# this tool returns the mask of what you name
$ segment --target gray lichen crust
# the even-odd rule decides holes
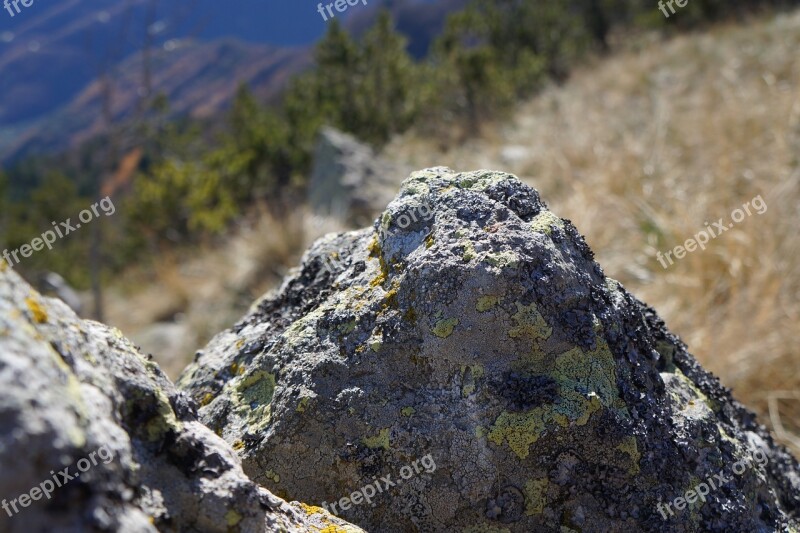
[[[511,175],[490,171],[456,173],[443,167],[414,172],[372,228],[319,239],[279,290],[258,302],[238,326],[215,337],[183,375],[178,384],[201,404],[200,418],[239,451],[246,473],[282,497],[320,504],[334,502],[388,474],[397,483],[366,503],[342,511],[347,519],[371,531],[560,532],[654,531],[797,531],[800,512],[800,470],[796,461],[698,364],[652,310],[605,276],[573,224],[549,212],[535,191]],[[658,509],[717,473],[728,481],[690,507],[661,514]],[[430,453],[438,468],[399,480],[400,469]],[[754,455],[766,457],[764,464],[751,461],[740,475],[731,466]],[[338,254],[335,270],[325,266],[330,255]]]
[[[362,531],[316,508],[284,502],[246,477],[234,449],[196,419],[196,406],[184,393],[178,392],[159,369],[115,330],[94,322],[79,320],[64,303],[40,296],[0,260],[0,499],[0,531],[13,533],[113,531],[128,532],[354,532]],[[46,498],[40,487],[45,481],[48,492]]]

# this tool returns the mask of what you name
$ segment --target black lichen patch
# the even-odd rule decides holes
[[[491,382],[496,394],[507,400],[510,410],[526,411],[544,404],[554,403],[558,397],[558,384],[552,377],[544,375],[527,375],[512,371],[505,374],[502,380]]]

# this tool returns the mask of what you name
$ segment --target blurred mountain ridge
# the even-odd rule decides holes
[[[236,7],[209,0],[182,0],[169,4],[152,0],[128,0],[112,3],[107,0],[68,0],[57,5],[35,5],[14,16],[0,15],[0,134],[0,162],[8,162],[29,154],[54,152],[75,146],[104,130],[103,89],[106,79],[112,87],[106,117],[116,122],[132,116],[143,95],[163,94],[168,99],[171,114],[201,118],[211,116],[227,107],[240,83],[247,83],[258,97],[268,100],[278,94],[291,77],[311,64],[313,44],[321,37],[327,27],[312,4],[243,0]],[[410,52],[422,57],[450,11],[466,4],[466,0],[448,0],[436,3],[425,0],[373,1],[347,14],[344,25],[357,36],[372,24],[381,6],[391,10],[400,31],[408,35]]]

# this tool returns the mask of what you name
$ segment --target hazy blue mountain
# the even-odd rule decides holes
[[[226,3],[210,0],[60,0],[56,4],[39,0],[13,17],[0,8],[0,160],[26,153],[62,149],[101,131],[101,80],[106,73],[114,80],[113,117],[123,118],[134,110],[140,93],[144,90],[145,66],[149,66],[151,91],[168,95],[171,111],[205,117],[226,107],[239,82],[248,82],[257,94],[267,97],[277,94],[291,75],[309,64],[311,45],[324,34],[326,26],[313,0],[236,0]],[[344,17],[345,24],[358,36],[369,26],[381,6],[387,6],[395,15],[400,29],[410,37],[410,50],[418,57],[424,54],[433,36],[437,34],[447,12],[463,5],[467,0],[401,0],[367,0],[367,5],[350,6]],[[141,52],[149,41],[149,57]]]

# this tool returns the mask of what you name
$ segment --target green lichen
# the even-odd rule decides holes
[[[345,335],[350,333],[355,330],[356,326],[356,320],[355,319],[339,325],[337,328],[339,332]]]
[[[557,403],[542,405],[523,413],[502,412],[490,429],[488,439],[500,446],[506,441],[510,448],[522,459],[528,456],[530,445],[536,442],[548,428],[566,427],[571,423],[580,426],[587,424],[593,414],[604,408],[617,408],[624,417],[628,412],[617,404],[618,394],[613,356],[603,338],[598,336],[596,349],[588,352],[575,348],[561,354],[550,364],[545,358],[540,360],[542,373],[554,379],[558,386]]]
[[[237,389],[243,401],[249,404],[259,404],[263,405],[271,402],[274,392],[276,383],[274,375],[263,370],[258,370],[240,380]]]
[[[505,440],[509,446],[520,459],[525,459],[529,454],[529,446],[538,441],[548,423],[553,421],[552,411],[538,407],[526,413],[502,412],[490,429],[488,439],[499,447]]]
[[[389,273],[389,269],[383,257],[377,235],[374,235],[368,246],[369,257],[372,258],[378,259],[380,267],[380,272],[370,283],[370,287],[376,287],[382,285],[388,277]]]
[[[614,448],[626,454],[631,458],[631,465],[628,470],[629,475],[635,475],[639,473],[640,469],[639,464],[640,458],[640,454],[638,450],[637,439],[633,436],[629,436],[621,443]]]
[[[269,422],[271,418],[271,404],[275,389],[276,383],[274,375],[263,370],[259,370],[243,378],[236,387],[235,397],[239,404],[238,411],[247,418],[248,422],[253,426],[252,430],[257,431],[263,429]]]
[[[385,428],[380,430],[378,434],[371,437],[364,437],[361,442],[366,446],[371,449],[375,449],[382,448],[386,450],[390,450],[390,445],[389,436],[390,428]]]
[[[535,303],[525,306],[516,301],[517,311],[511,318],[517,324],[508,331],[509,337],[516,338],[526,336],[535,340],[539,339],[546,340],[551,336],[552,330],[538,310]]]
[[[415,413],[415,409],[413,407],[407,406],[409,407],[405,407],[400,410],[402,416],[406,417],[410,417]]]
[[[564,225],[563,221],[558,217],[549,211],[543,211],[532,220],[531,225],[532,230],[535,232],[543,233],[549,236],[552,234],[552,227],[555,226],[563,229]]]
[[[461,366],[462,396],[467,397],[475,391],[476,387],[476,380],[480,379],[484,374],[484,368],[480,365]]]
[[[496,253],[486,253],[483,260],[490,265],[500,268],[508,267],[511,268],[516,268],[519,263],[519,258],[514,252],[508,251]]]
[[[478,171],[459,174],[454,177],[456,181],[455,185],[460,188],[475,191],[483,191],[493,185],[501,183],[510,180],[519,180],[515,176],[503,173],[488,171]]]
[[[598,338],[596,350],[586,352],[579,348],[572,349],[557,356],[553,375],[563,388],[597,393],[604,405],[611,405],[617,396],[618,390],[616,384],[615,361],[605,340]]]
[[[302,396],[296,408],[297,413],[298,412],[305,412],[312,398],[307,396]]]
[[[497,296],[489,295],[485,295],[478,298],[476,305],[476,310],[479,312],[483,312],[487,311],[495,306],[499,303],[499,299]]]
[[[201,398],[200,403],[201,407],[204,407],[211,403],[214,399],[214,395],[210,392],[208,392]]]
[[[437,321],[435,325],[432,329],[432,333],[438,337],[443,338],[449,337],[452,333],[455,327],[460,321],[456,318],[450,318]]]
[[[481,524],[469,526],[463,529],[461,533],[511,533],[509,529],[505,528],[501,528],[490,524]]]
[[[464,262],[468,262],[477,257],[477,253],[472,242],[470,241],[466,241],[462,244],[463,250],[462,259]]]
[[[145,423],[145,430],[148,441],[153,442],[162,441],[169,431],[179,433],[182,429],[182,425],[175,415],[165,393],[159,389],[154,390],[156,413]]]
[[[524,496],[525,494],[525,514],[529,516],[539,515],[543,512],[547,502],[547,491],[550,481],[546,478],[539,478],[541,479],[528,480],[525,485]]]
[[[242,520],[242,516],[237,512],[232,509],[226,512],[225,517],[226,522],[229,527],[233,527],[237,525]]]
[[[271,480],[275,483],[279,483],[281,478],[279,474],[270,469],[269,469],[263,474],[266,478]]]
[[[367,341],[369,347],[374,353],[379,353],[382,348],[383,344],[383,338],[381,333],[377,333],[372,335]]]

